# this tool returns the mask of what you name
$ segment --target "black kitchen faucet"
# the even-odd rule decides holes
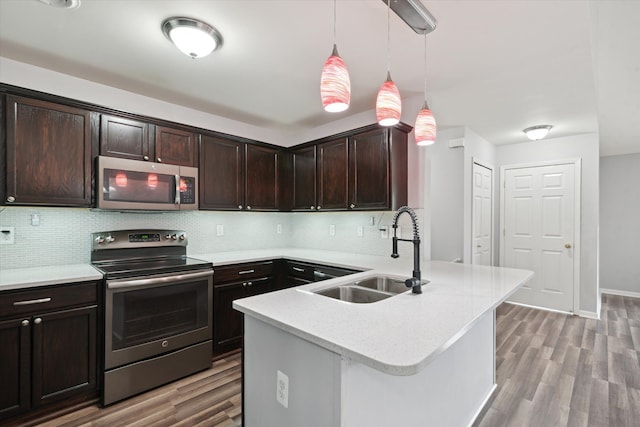
[[[419,231],[417,217],[416,213],[412,209],[407,206],[401,206],[394,216],[392,228],[394,232],[391,258],[399,258],[397,242],[402,241],[412,242],[414,250],[414,258],[413,277],[405,281],[405,285],[409,288],[412,288],[412,293],[417,294],[421,294],[422,292],[421,286],[420,257],[419,251],[420,241]],[[398,219],[402,213],[408,213],[411,218],[413,226],[413,239],[402,239],[397,237]]]

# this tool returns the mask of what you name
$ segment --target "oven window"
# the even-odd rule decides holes
[[[125,348],[206,327],[208,323],[208,281],[202,281],[120,292],[113,294],[112,344],[113,350]]]
[[[174,203],[175,195],[175,178],[173,175],[154,173],[140,172],[125,170],[110,169],[104,168],[104,200],[143,203]]]

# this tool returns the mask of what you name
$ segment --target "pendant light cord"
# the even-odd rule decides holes
[[[387,53],[387,66],[388,76],[390,73],[390,1],[392,0],[387,0],[388,11],[387,15],[388,25],[388,38],[387,42],[388,46]]]
[[[335,46],[337,41],[336,28],[336,15],[337,17],[336,10],[336,4],[337,0],[334,0],[333,16],[334,20],[333,36],[334,40],[334,46]]]
[[[427,39],[426,35],[427,33],[425,31],[424,38],[424,96],[425,104],[427,103],[427,99],[426,95],[427,91]]]

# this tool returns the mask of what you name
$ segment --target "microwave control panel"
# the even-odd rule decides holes
[[[180,204],[196,204],[196,197],[195,178],[191,177],[186,177],[182,176],[180,179]]]

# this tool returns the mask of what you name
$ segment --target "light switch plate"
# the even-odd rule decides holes
[[[219,236],[223,236],[224,234],[224,226],[222,224],[218,224],[217,226],[216,224],[216,235]]]
[[[336,225],[332,224],[330,225],[329,226],[329,235],[331,236],[335,236],[335,226]]]
[[[15,242],[15,227],[11,227],[1,226],[0,229],[0,244],[14,244]]]

